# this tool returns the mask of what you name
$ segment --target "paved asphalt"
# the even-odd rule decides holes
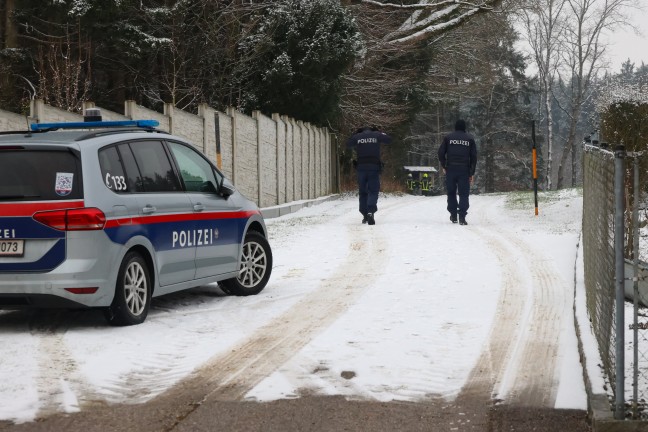
[[[94,407],[75,414],[52,416],[35,422],[16,425],[0,422],[0,431],[22,432],[31,431],[101,432],[122,431],[153,432],[250,431],[276,432],[381,431],[482,431],[488,432],[511,431],[560,432],[581,432],[592,431],[585,411],[530,408],[495,405],[474,400],[447,402],[436,400],[415,403],[348,401],[341,397],[306,397],[262,403],[248,402],[232,402],[206,399],[198,402],[185,394],[176,399],[163,397],[142,405],[126,405]]]

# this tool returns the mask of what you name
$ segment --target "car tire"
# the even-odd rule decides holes
[[[132,251],[126,254],[120,266],[117,279],[114,298],[111,305],[106,309],[105,314],[108,321],[111,325],[118,326],[126,326],[139,324],[145,321],[150,307],[151,297],[151,279],[147,263],[139,253]]]
[[[255,231],[251,231],[246,234],[242,249],[242,253],[238,275],[237,277],[221,281],[219,284],[224,293],[239,296],[245,296],[257,294],[263,290],[269,280],[272,268],[272,252],[268,241],[263,235]]]

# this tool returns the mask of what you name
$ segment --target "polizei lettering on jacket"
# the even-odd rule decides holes
[[[196,229],[190,230],[173,231],[172,236],[172,248],[181,247],[179,248],[196,246],[211,245],[218,237],[218,230],[206,229]]]
[[[466,140],[461,140],[451,139],[450,141],[449,139],[449,144],[461,145],[468,146],[470,145],[470,142]]]
[[[358,139],[357,142],[359,144],[378,143],[378,139],[376,138],[360,138],[362,139]]]

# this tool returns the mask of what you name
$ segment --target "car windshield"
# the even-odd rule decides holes
[[[32,150],[4,150],[0,149],[0,200],[8,201],[61,200],[78,199],[83,197],[80,185],[80,173],[76,156],[68,151]]]

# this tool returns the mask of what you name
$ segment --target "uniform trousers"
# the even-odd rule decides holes
[[[378,196],[380,189],[380,167],[372,165],[359,165],[357,168],[357,178],[359,193],[359,210],[361,214],[365,215],[368,213],[377,213],[377,206]]]
[[[466,216],[469,207],[470,173],[468,168],[458,167],[459,168],[451,167],[446,170],[447,205],[447,209],[451,215],[458,215],[462,217]],[[457,193],[460,199],[457,202]]]

